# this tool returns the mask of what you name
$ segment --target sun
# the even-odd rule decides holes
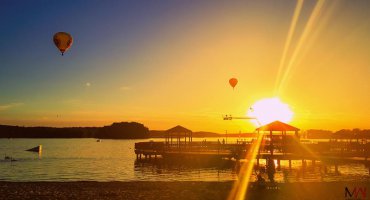
[[[256,117],[259,121],[253,120],[253,123],[258,126],[262,124],[263,125],[270,123],[277,120],[285,123],[289,123],[292,119],[293,115],[293,113],[288,104],[282,102],[278,97],[273,97],[275,98],[268,98],[262,99],[256,102],[249,108],[247,112],[247,116],[254,117]]]

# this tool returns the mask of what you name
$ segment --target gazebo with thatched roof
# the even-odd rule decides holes
[[[297,138],[299,138],[298,132],[300,129],[285,123],[278,121],[274,121],[274,122],[267,124],[256,129],[257,132],[260,133],[260,131],[265,132],[269,132],[270,134],[270,154],[273,155],[273,133],[276,132],[274,133],[279,132],[274,136],[280,136],[281,135],[283,143],[285,143],[287,132],[294,132],[294,136]]]
[[[167,146],[171,146],[175,145],[176,147],[180,148],[181,140],[181,138],[185,138],[184,144],[185,146],[191,142],[192,142],[192,131],[186,128],[179,125],[165,131],[165,142]],[[176,138],[176,142],[174,144],[173,139],[174,138]]]

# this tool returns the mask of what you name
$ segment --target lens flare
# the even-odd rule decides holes
[[[285,86],[289,77],[289,76],[294,64],[296,63],[299,53],[301,53],[302,49],[305,45],[305,43],[310,34],[311,34],[315,24],[319,19],[321,12],[325,2],[325,0],[321,0],[316,3],[314,8],[309,18],[307,23],[304,28],[302,35],[301,35],[288,63],[282,76],[280,80],[280,84],[278,86],[277,92],[274,93],[280,94]]]
[[[296,5],[291,23],[288,34],[287,39],[284,46],[284,50],[282,56],[279,67],[276,81],[275,86],[275,94],[278,94],[278,87],[280,79],[281,74],[284,67],[286,58],[287,56],[288,50],[290,47],[294,32],[295,32],[296,27],[303,5],[303,0],[298,0]]]

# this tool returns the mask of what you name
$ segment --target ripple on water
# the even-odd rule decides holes
[[[0,139],[0,155],[10,155],[18,160],[15,162],[0,160],[0,180],[5,181],[80,181],[84,180],[99,181],[222,181],[237,180],[238,176],[237,171],[234,166],[227,166],[223,168],[207,167],[197,167],[181,165],[159,165],[147,163],[139,163],[135,162],[136,157],[133,151],[134,143],[148,140],[104,140],[98,144],[95,139]],[[314,168],[309,163],[306,169],[302,169],[301,161],[292,161],[292,169],[288,169],[288,162],[281,161],[282,169],[275,172],[275,180],[278,182],[310,182],[349,181],[370,180],[369,171],[363,164],[345,164],[337,166],[339,173],[335,173],[335,166],[328,164],[325,165],[319,162]],[[39,145],[43,144],[43,153],[41,157],[37,154],[23,150]],[[254,171],[251,176],[251,180],[254,181],[258,172]],[[263,177],[267,180],[267,175],[263,173]],[[261,161],[261,165],[265,165],[264,161]]]

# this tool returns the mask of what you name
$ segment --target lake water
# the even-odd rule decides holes
[[[226,181],[238,179],[238,166],[230,162],[222,166],[192,166],[180,164],[137,162],[134,152],[134,143],[149,140],[102,140],[102,142],[96,142],[96,139],[0,139],[0,180],[9,181],[191,181]],[[342,164],[338,166],[338,173],[336,173],[334,165],[317,162],[314,167],[309,161],[306,168],[302,167],[301,161],[293,161],[291,171],[288,167],[288,163],[282,161],[281,166],[281,170],[277,170],[275,177],[275,181],[282,182],[343,181],[357,181],[370,179],[368,166],[360,163]],[[24,150],[40,145],[41,143],[43,148],[42,155]],[[4,160],[5,155],[14,157],[18,161],[12,162]],[[217,141],[217,138],[207,138],[207,141]],[[251,180],[255,180],[255,173],[251,176]]]

